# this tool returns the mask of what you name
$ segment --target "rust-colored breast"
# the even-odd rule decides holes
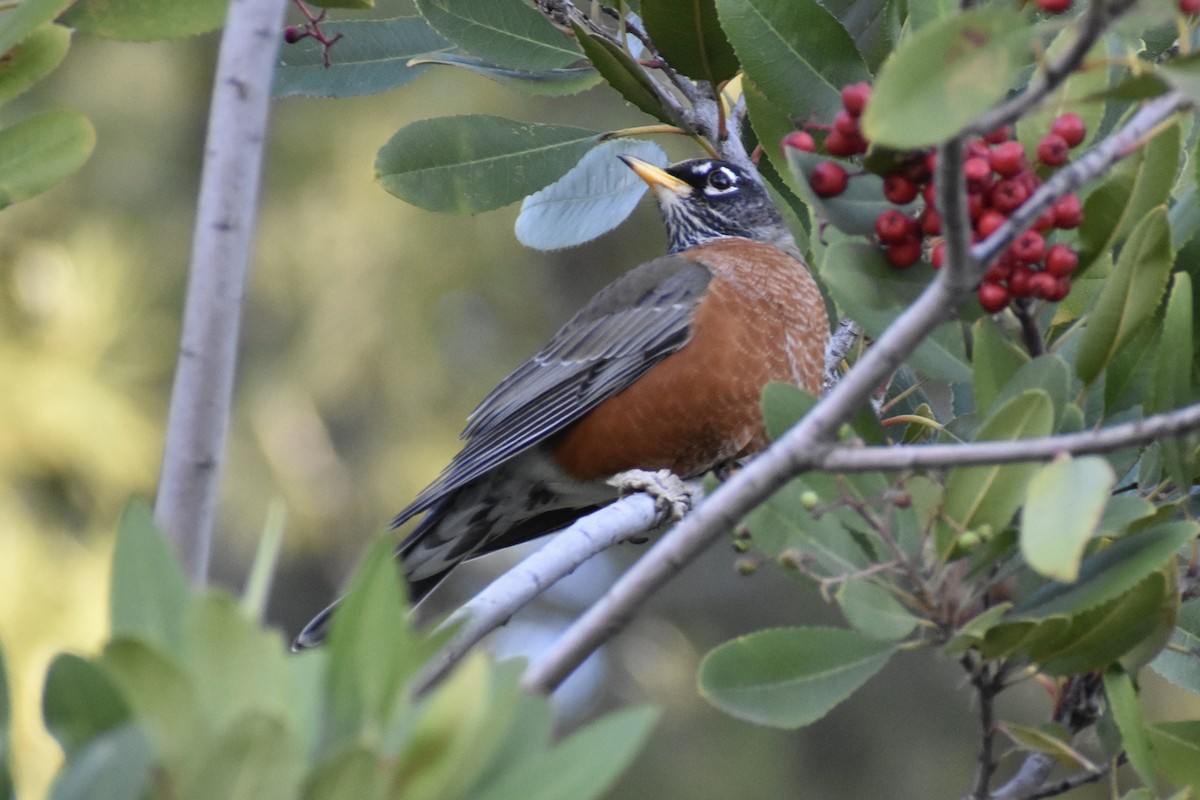
[[[767,443],[759,404],[762,387],[770,381],[787,381],[816,394],[821,387],[828,322],[821,296],[804,263],[773,246],[742,239],[725,239],[699,246],[680,255],[706,265],[715,276],[694,315],[691,340],[623,391],[611,397],[562,434],[553,447],[553,455],[568,473],[580,480],[598,480],[628,469],[669,469],[683,476],[695,476],[731,459],[761,450]]]

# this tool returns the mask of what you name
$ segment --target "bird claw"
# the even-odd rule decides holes
[[[618,473],[606,482],[618,489],[622,497],[639,492],[645,492],[652,496],[659,511],[666,515],[668,521],[677,522],[692,508],[694,498],[692,489],[677,475],[668,469],[653,471],[635,469]]]

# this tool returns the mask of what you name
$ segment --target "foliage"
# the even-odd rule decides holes
[[[467,661],[438,690],[414,701],[408,684],[441,639],[417,636],[409,626],[388,539],[382,536],[363,562],[324,650],[289,656],[279,632],[265,629],[223,590],[191,591],[143,504],[129,506],[118,530],[111,604],[112,636],[96,658],[59,654],[48,671],[43,704],[45,723],[67,756],[50,795],[55,798],[238,797],[319,798],[350,797],[461,798],[598,797],[630,761],[653,724],[654,713],[642,707],[613,713],[555,742],[548,699],[518,691],[519,663],[491,664],[480,655]],[[0,691],[0,722],[5,721],[7,691]],[[8,775],[0,768],[0,789]]]

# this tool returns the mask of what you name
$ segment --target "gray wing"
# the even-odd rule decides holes
[[[468,441],[440,476],[392,521],[394,526],[427,509],[452,492],[573,423],[603,401],[624,389],[659,361],[680,349],[690,338],[693,315],[712,277],[706,266],[678,256],[666,256],[634,268],[599,293],[556,333],[546,346],[507,377],[472,412],[462,436]]]

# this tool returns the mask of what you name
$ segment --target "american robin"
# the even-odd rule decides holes
[[[670,253],[632,269],[600,292],[558,331],[546,346],[498,384],[468,418],[464,446],[438,478],[391,522],[395,528],[423,511],[425,516],[397,550],[415,604],[462,561],[555,531],[618,497],[619,491],[608,479],[629,470],[667,470],[687,479],[764,449],[767,443],[759,401],[765,383],[784,380],[817,394],[821,387],[828,322],[822,298],[787,229],[762,185],[742,167],[716,159],[688,160],[664,169],[625,155],[621,159],[649,185],[665,218]],[[298,648],[322,642],[333,605],[307,625],[295,641]]]

